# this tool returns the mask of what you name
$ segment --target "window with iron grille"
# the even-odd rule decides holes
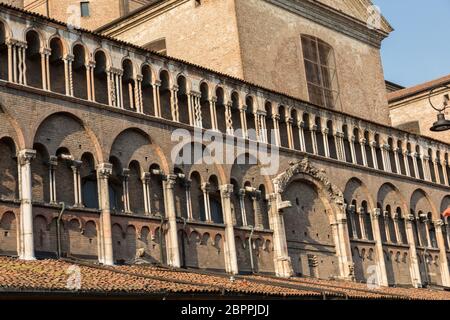
[[[306,35],[302,35],[301,38],[303,53],[306,75],[308,89],[310,102],[328,108],[334,108],[338,107],[339,101],[339,94],[334,53],[332,47],[318,38]]]

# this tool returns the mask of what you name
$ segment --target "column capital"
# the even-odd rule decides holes
[[[408,214],[406,218],[406,221],[412,222],[416,220],[416,217],[412,214]]]
[[[97,173],[100,179],[107,179],[112,175],[113,167],[111,163],[104,163],[97,165]]]
[[[71,166],[72,169],[75,170],[79,170],[81,167],[83,163],[82,161],[77,160],[73,160]]]
[[[234,186],[231,184],[227,184],[219,186],[219,191],[220,189],[221,195],[225,198],[231,198],[232,195],[234,190]]]
[[[211,183],[205,182],[201,184],[201,190],[205,193],[209,193],[211,191],[210,184]]]
[[[56,156],[50,156],[49,158],[48,165],[51,166],[57,166],[58,164],[58,157]]]
[[[51,54],[51,50],[52,49],[48,48],[45,47],[41,49],[40,52],[43,56],[44,55],[50,56]]]
[[[441,219],[437,219],[439,220],[434,220],[433,223],[434,226],[437,227],[442,227],[444,225],[444,221]]]
[[[345,136],[343,132],[337,131],[335,134],[336,137],[340,138],[344,138]]]
[[[359,142],[360,142],[361,145],[365,145],[367,143],[367,139],[363,138],[361,138]]]
[[[30,164],[32,160],[36,157],[36,150],[28,149],[23,149],[25,150],[20,150],[17,155],[18,157],[19,162],[21,165]]]
[[[381,215],[381,209],[379,208],[375,208],[374,210],[373,208],[372,216],[373,218],[378,219]]]
[[[324,135],[328,135],[330,130],[328,128],[324,128],[323,127],[322,132]]]
[[[127,179],[128,178],[129,178],[131,172],[130,169],[127,168],[123,168],[122,171],[122,177]]]
[[[151,177],[151,173],[147,172],[143,172],[141,176],[141,180],[144,182],[146,182],[150,181]]]
[[[177,181],[176,181],[178,177],[176,176],[178,175],[170,174],[165,177],[165,182],[166,188],[171,189],[173,189],[176,184]]]

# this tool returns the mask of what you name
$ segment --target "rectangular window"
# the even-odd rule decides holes
[[[86,2],[80,2],[80,5],[81,17],[89,17],[90,15],[89,6],[89,2],[85,1]]]
[[[329,108],[335,108],[338,103],[338,88],[333,50],[329,45],[317,38],[305,35],[301,35],[301,39],[305,69],[310,102],[322,106]]]
[[[167,55],[166,39],[165,38],[161,38],[161,39],[156,40],[144,45],[144,48],[165,55]]]

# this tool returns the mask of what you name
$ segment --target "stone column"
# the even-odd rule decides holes
[[[211,122],[211,129],[217,131],[218,129],[218,123],[217,119],[216,108],[217,98],[211,98],[209,101],[210,108]]]
[[[317,138],[316,133],[318,129],[317,125],[313,124],[311,127],[311,132],[310,130],[312,140],[313,154],[318,155],[318,153]]]
[[[232,112],[231,108],[232,108],[232,102],[225,104],[225,114],[227,133],[229,135],[233,135],[234,133],[233,123],[232,116]]]
[[[384,170],[388,172],[392,172],[390,161],[389,153],[390,147],[388,144],[384,144],[382,147],[382,154],[383,164]]]
[[[41,75],[42,85],[42,89],[48,91],[49,89],[48,85],[47,72],[47,58],[48,50],[47,48],[43,48],[40,53],[41,57]]]
[[[337,152],[338,160],[346,162],[346,156],[343,139],[344,139],[344,133],[340,132],[335,132],[335,136],[334,134],[335,139]]]
[[[325,157],[330,158],[330,152],[328,140],[329,129],[325,127],[326,128],[322,129],[323,142],[324,144]]]
[[[165,181],[163,181],[163,186],[165,190],[165,194],[167,198],[165,202],[166,206],[166,213],[168,220],[167,255],[169,265],[176,268],[181,268],[181,263],[179,249],[177,230],[177,225],[175,208],[174,193],[174,187],[176,184],[177,175],[168,175]]]
[[[400,148],[395,148],[394,151],[395,162],[398,175],[399,174],[403,173],[401,171],[401,166],[399,156],[399,152],[401,152]]]
[[[440,159],[439,158],[435,158],[434,163],[433,161],[433,166],[435,174],[436,179],[436,183],[440,184],[444,184],[446,183],[442,181],[441,176],[439,170]]]
[[[239,196],[241,212],[242,225],[245,227],[248,226],[247,218],[246,214],[245,201],[246,190],[244,189],[240,189],[239,192]]]
[[[366,167],[368,167],[368,163],[366,150],[365,146],[367,142],[368,141],[364,138],[363,138],[361,139],[360,140],[361,153],[362,155],[363,165]]]
[[[447,186],[449,185],[448,174],[447,172],[448,162],[449,161],[445,160],[443,162],[443,174],[445,182],[444,184]]]
[[[97,166],[98,191],[99,195],[99,202],[101,211],[100,222],[100,247],[99,262],[110,266],[114,264],[113,252],[112,237],[111,213],[110,208],[109,185],[109,178],[112,173],[112,165],[109,163],[104,163]]]
[[[417,288],[422,287],[419,265],[417,256],[417,252],[415,242],[413,228],[413,223],[411,222],[415,220],[414,215],[408,215],[407,219],[405,220],[406,228],[407,240],[409,244],[410,265],[410,269],[411,279],[413,286]]]
[[[130,170],[126,168],[125,167],[122,171],[122,180],[123,194],[123,198],[124,212],[127,214],[131,214],[131,210],[129,198],[129,184]]]
[[[389,224],[390,213],[388,211],[384,211],[383,213],[384,225],[386,238],[386,242],[390,243],[392,242],[391,237],[390,231]]]
[[[25,149],[18,152],[19,174],[20,206],[21,219],[20,220],[20,235],[21,243],[19,255],[21,260],[35,260],[33,229],[32,195],[32,179],[31,162],[36,156],[36,151]]]
[[[389,285],[387,276],[385,260],[383,250],[382,240],[380,228],[379,223],[379,218],[381,214],[381,210],[378,208],[376,208],[371,215],[372,229],[375,242],[378,264],[380,275],[379,279],[380,281],[379,285],[387,287]]]
[[[423,157],[422,155],[422,160],[424,175],[424,179],[427,181],[432,181],[430,167],[429,165],[430,157],[425,155]]]
[[[224,249],[226,272],[233,274],[238,274],[239,270],[238,269],[237,255],[236,250],[234,230],[233,222],[231,201],[231,197],[233,193],[233,185],[223,185],[219,187],[221,195],[223,212],[224,216],[225,230],[224,245]]]
[[[96,101],[95,88],[95,83],[94,72],[96,64],[96,62],[94,61],[90,61],[88,65],[89,65],[89,77],[88,79],[90,83],[91,91],[91,101]]]
[[[272,119],[273,119],[275,135],[275,145],[279,147],[280,145],[281,147],[281,143],[280,130],[279,125],[280,115],[276,114],[273,114]]]
[[[49,196],[50,204],[56,205],[57,204],[56,195],[56,176],[55,171],[58,164],[58,160],[56,156],[50,156],[49,161],[49,178],[50,198]]]
[[[361,230],[361,235],[362,239],[367,240],[368,238],[366,233],[365,220],[364,222],[365,209],[362,207],[360,207],[358,212],[359,222]]]
[[[376,141],[372,141],[371,144],[372,157],[374,166],[375,169],[379,169],[378,161],[376,153],[376,149],[377,143]]]
[[[286,122],[288,137],[288,147],[291,149],[295,149],[293,135],[292,127],[293,119],[288,116],[286,118]]]
[[[141,179],[143,187],[144,201],[144,207],[145,215],[151,215],[152,211],[151,204],[151,197],[150,188],[151,174],[148,172],[144,172],[142,175]]]
[[[246,120],[246,116],[247,106],[243,105],[239,110],[240,110],[240,116],[242,133],[242,137],[245,139],[249,138],[248,137],[247,126]]]
[[[352,162],[353,164],[357,164],[357,162],[355,146],[356,137],[354,136],[352,136],[349,141],[351,154]]]
[[[260,206],[259,202],[261,198],[261,191],[257,190],[255,190],[251,195],[253,206],[255,226],[255,229],[263,229],[263,223],[262,219]]]
[[[72,78],[71,66],[74,60],[74,56],[72,55],[68,55],[62,60],[64,61],[65,81],[65,94],[68,96],[72,96],[72,90],[71,86],[72,82],[71,76]]]
[[[6,43],[8,51],[8,81],[11,82],[15,82],[14,79],[14,74],[12,73],[15,73],[17,69],[17,66],[12,62],[16,59],[13,58],[13,53],[16,51],[12,48],[14,47],[14,42],[11,40],[7,40]]]
[[[172,89],[170,90],[171,94],[171,104],[172,120],[176,122],[179,122],[179,115],[178,96],[178,86],[174,85]]]
[[[305,125],[303,121],[302,120],[298,120],[298,125],[299,133],[298,131],[299,136],[300,146],[300,151],[305,152],[306,152],[306,147],[304,133],[304,125]]]
[[[157,117],[161,118],[161,114],[160,95],[160,90],[161,82],[156,80],[154,84],[152,84],[153,91],[154,105],[154,111],[155,117]]]
[[[194,220],[193,215],[192,205],[191,192],[191,181],[187,180],[185,180],[184,184],[186,192],[186,204],[188,220],[192,221]]]
[[[394,213],[393,214],[393,218],[394,228],[397,242],[396,240],[397,245],[402,243],[402,237],[400,231],[399,224],[399,220],[400,218],[398,213],[396,212]]]
[[[208,183],[202,183],[201,188],[201,189],[203,193],[204,204],[205,212],[205,216],[206,222],[211,223],[212,223],[211,213],[210,208],[210,198],[209,200],[210,184]]]
[[[440,253],[440,268],[442,281],[442,285],[446,287],[450,287],[450,279],[448,261],[446,251],[445,242],[442,230],[443,225],[445,228],[444,222],[440,219],[433,222],[435,228],[436,238],[438,245],[438,246]]]
[[[291,206],[290,202],[283,202],[280,194],[276,193],[268,195],[269,216],[271,228],[273,231],[274,259],[275,272],[277,276],[287,278],[293,275],[291,260],[288,253],[284,223],[282,214],[282,210]]]
[[[80,169],[82,165],[82,161],[73,160],[71,168],[73,172],[74,193],[74,195],[75,202],[74,203],[74,207],[81,208],[85,206],[83,206],[82,193],[81,178],[80,173]]]

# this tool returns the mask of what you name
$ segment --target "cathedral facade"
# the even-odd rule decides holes
[[[389,29],[384,22],[377,32],[350,15],[361,11],[354,1],[340,10],[325,3],[305,0],[308,6],[316,9],[309,32],[302,33],[293,26],[290,31],[298,34],[298,60],[292,63],[292,72],[301,67],[297,82],[265,67],[250,58],[249,49],[243,49],[235,64],[242,74],[231,75],[211,69],[208,54],[204,54],[206,67],[152,51],[109,35],[76,28],[45,16],[2,4],[0,12],[0,253],[31,260],[42,257],[66,256],[108,265],[141,262],[162,264],[177,268],[195,268],[231,273],[266,273],[283,277],[300,276],[376,283],[382,286],[449,286],[449,233],[447,220],[442,214],[450,205],[449,144],[391,127],[378,47]],[[231,161],[204,161],[204,154],[210,154],[219,141],[227,141],[226,155]],[[295,14],[292,8],[282,8],[273,1],[261,1],[276,18],[285,10],[284,20]],[[329,23],[333,19],[354,25],[354,29],[340,32]],[[188,1],[194,9],[221,1]],[[181,132],[195,138],[185,144],[173,135]],[[255,156],[252,146],[258,150],[268,150],[265,161]],[[288,60],[279,62],[281,70],[286,73],[290,68]],[[328,18],[321,25],[316,21],[321,13]],[[251,48],[259,48],[256,42],[242,41]],[[171,54],[171,40],[167,37],[167,54]],[[277,163],[275,171],[263,170],[273,166]]]

